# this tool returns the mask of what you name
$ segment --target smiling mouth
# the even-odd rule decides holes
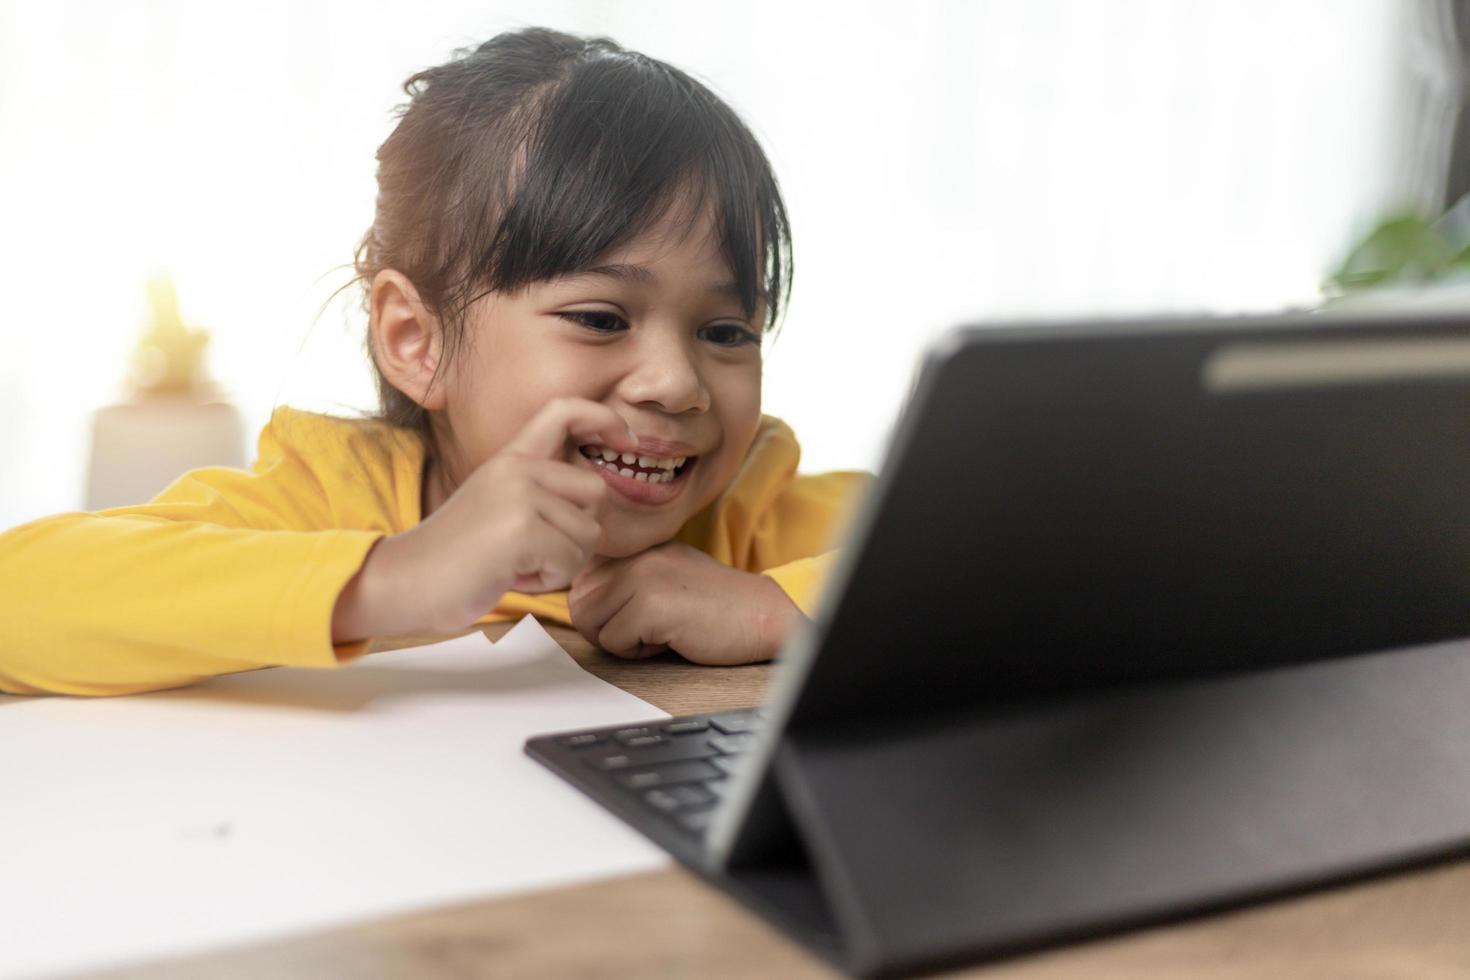
[[[697,460],[698,456],[665,458],[623,453],[596,445],[579,446],[580,453],[595,465],[616,472],[625,477],[655,485],[673,482],[691,468]]]

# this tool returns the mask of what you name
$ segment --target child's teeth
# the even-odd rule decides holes
[[[583,447],[584,453],[592,460],[608,466],[613,471],[645,483],[656,484],[672,482],[676,470],[684,466],[690,457],[665,458],[618,452],[605,447],[590,445]],[[652,472],[638,472],[631,468],[634,464]],[[627,465],[623,467],[615,465],[619,460]]]

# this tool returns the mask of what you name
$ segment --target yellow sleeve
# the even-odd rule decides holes
[[[329,626],[336,598],[387,529],[334,529],[335,505],[308,466],[261,435],[262,456],[252,471],[210,467],[185,474],[147,504],[89,513],[65,513],[30,522],[0,534],[0,692],[112,695],[184,686],[214,675],[272,665],[328,667],[366,652],[366,642],[333,646]]]
[[[765,570],[761,573],[775,581],[806,617],[812,618],[823,587],[840,552],[834,550],[815,556],[799,559]]]
[[[835,471],[813,475],[801,475],[794,477],[757,524],[752,547],[753,568],[776,581],[806,616],[812,617],[818,599],[839,553],[833,547],[839,543],[854,508],[872,480],[871,474],[860,471]]]
[[[279,664],[326,667],[366,652],[366,643],[332,646],[329,620],[337,597],[382,532],[338,530],[317,532],[261,531],[112,511],[108,515],[77,513],[44,518],[0,535],[0,691],[13,694],[113,695],[185,686],[213,675]]]

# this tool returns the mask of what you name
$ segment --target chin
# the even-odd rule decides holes
[[[630,557],[673,539],[674,533],[665,536],[633,533],[621,529],[610,534],[607,543],[597,554],[603,557],[613,559]]]

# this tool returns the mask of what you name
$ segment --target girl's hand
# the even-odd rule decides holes
[[[727,567],[701,551],[678,542],[668,542],[627,558],[615,559],[598,558],[574,580],[567,599],[574,627],[591,643],[621,657],[639,658],[673,650],[693,662],[715,665],[736,665],[772,659],[803,614],[773,579]]]
[[[453,632],[467,628],[491,609],[506,591],[540,592],[564,589],[600,546],[607,487],[598,474],[567,460],[579,445],[596,442],[621,451],[637,451],[636,437],[613,409],[584,399],[566,398],[550,401],[507,446],[476,469],[444,504],[414,529],[378,542],[358,575],[341,594],[333,620],[333,642],[416,631]]]

